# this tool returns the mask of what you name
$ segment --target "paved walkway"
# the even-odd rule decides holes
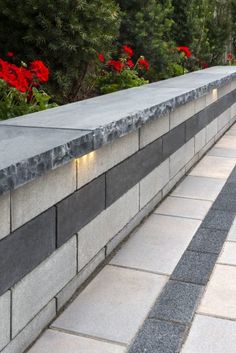
[[[57,319],[28,352],[32,353],[185,353],[236,353],[236,223],[235,219],[236,212],[236,124],[226,134],[198,164],[182,182],[142,225],[137,228],[128,240],[111,260]]]

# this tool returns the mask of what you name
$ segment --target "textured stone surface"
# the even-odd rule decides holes
[[[100,213],[105,209],[105,177],[106,176],[102,175],[85,186],[73,194],[65,199],[57,205],[57,246],[60,246],[64,243],[74,234],[91,221]]]
[[[234,352],[236,344],[236,337],[235,333],[236,327],[236,322],[221,319],[207,316],[196,315],[193,324],[186,342],[181,352],[182,353],[201,353],[205,352],[210,353],[230,353]]]
[[[135,187],[130,190],[118,200],[100,214],[92,221],[86,226],[82,228],[78,235],[78,268],[81,269],[96,255],[98,251],[102,248],[138,213],[139,209],[139,189],[137,184]]]
[[[128,240],[111,261],[112,264],[124,266],[143,270],[147,270],[159,273],[171,274],[188,245],[199,225],[200,221],[196,220],[173,217],[157,215],[151,215],[133,234],[131,238]]]
[[[218,179],[214,178],[202,177],[189,176],[181,182],[173,192],[172,194],[173,196],[177,196],[189,198],[207,200],[214,201],[218,195],[224,185],[225,181],[223,180]]]
[[[0,240],[6,236],[10,233],[10,194],[9,192],[4,195],[0,196]]]
[[[140,130],[140,148],[144,147],[148,144],[159,138],[161,136],[168,132],[170,128],[169,125],[169,114],[162,116],[158,119],[143,126]]]
[[[185,335],[186,327],[180,324],[162,321],[156,320],[147,320],[139,332],[134,342],[128,352],[129,353],[142,353],[147,352],[154,353],[178,353]]]
[[[190,243],[188,249],[189,250],[201,252],[206,252],[218,254],[222,251],[222,247],[227,236],[227,231],[225,231],[213,229],[204,228],[200,227]]]
[[[139,139],[138,130],[121,138],[116,140],[112,143],[106,145],[101,148],[86,155],[78,159],[77,160],[77,189],[83,186],[92,180],[113,167],[133,154],[138,151],[139,145]],[[156,121],[159,122],[159,120]]]
[[[202,227],[216,229],[223,230],[227,230],[227,232],[230,228],[234,219],[234,213],[232,213],[228,211],[226,211],[211,209],[207,215],[202,223]]]
[[[124,161],[107,172],[106,177],[106,205],[109,206],[147,175],[162,162],[163,158],[162,149],[162,139],[160,138],[147,146],[138,152],[134,155]]]
[[[76,275],[76,240],[75,237],[57,251],[33,271],[29,274],[13,288],[12,295],[12,332],[13,338],[51,299]]]
[[[170,280],[165,287],[157,301],[149,314],[149,318],[161,319],[161,320],[178,322],[183,324],[190,323],[192,319],[199,302],[201,294],[203,293],[203,286],[198,285],[194,284],[175,281]]]
[[[56,314],[56,306],[55,299],[54,299],[48,303],[34,318],[6,347],[1,353],[23,353],[28,347],[39,335],[44,329],[52,320]]]
[[[90,275],[94,272],[101,262],[105,260],[105,248],[103,248],[77,275],[58,293],[56,297],[57,299],[57,310],[60,310],[69,300],[80,286],[88,279]]]
[[[140,208],[143,208],[154,196],[158,194],[161,189],[168,183],[169,179],[169,160],[167,160],[162,163],[144,178],[140,181]]]
[[[65,329],[74,332],[97,337],[123,343],[129,343],[132,339],[145,318],[154,302],[155,298],[159,294],[165,283],[167,278],[163,276],[110,266],[105,267],[75,300],[61,315],[51,326],[61,329]]]
[[[203,219],[210,208],[212,204],[212,202],[203,200],[187,199],[188,198],[171,197],[171,196],[164,200],[164,201],[155,211],[155,213],[182,217],[198,219],[202,220]]]
[[[34,219],[3,239],[0,243],[0,294],[3,293],[28,273],[31,271],[45,259],[55,250],[55,235],[56,237],[55,225],[56,221],[55,210],[56,209],[52,208]]]
[[[43,176],[12,192],[11,197],[11,215],[12,229],[14,230],[63,199],[74,192],[76,188],[76,165],[75,160],[53,171],[51,171]]]
[[[223,317],[236,320],[236,283],[235,279],[236,273],[236,266],[230,266],[217,264],[212,275],[198,310],[199,313],[207,314],[215,316]]]
[[[210,276],[214,266],[217,258],[216,254],[205,253],[189,251],[186,251],[179,262],[172,275],[171,278],[175,280],[204,285],[206,284]]]
[[[31,353],[76,353],[113,353],[125,353],[126,348],[119,345],[114,344],[97,340],[92,338],[81,337],[74,335],[53,330],[47,330],[43,335],[36,343],[28,352]]]
[[[9,343],[10,339],[10,311],[11,313],[10,304],[10,291],[7,291],[6,293],[1,296],[0,297],[0,345],[0,350],[1,350]]]

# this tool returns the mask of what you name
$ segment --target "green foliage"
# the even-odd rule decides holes
[[[54,103],[50,103],[50,96],[45,93],[44,91],[33,88],[32,92],[32,96],[29,100],[28,93],[22,93],[16,89],[8,85],[5,81],[0,79],[0,120],[4,120],[18,116],[39,111],[51,108],[57,105]]]
[[[173,48],[175,45],[171,39],[171,31],[173,23],[172,16],[172,9],[171,0],[165,0],[161,1],[155,0],[117,0],[122,12],[122,18],[119,41],[122,44],[126,43],[132,46],[135,52],[145,56],[151,62],[151,69],[147,75],[148,79],[152,81],[169,76],[169,67],[176,59]]]
[[[148,81],[141,77],[139,77],[138,72],[134,70],[125,69],[119,73],[117,72],[105,72],[102,76],[98,78],[98,82],[97,83],[98,89],[101,94],[111,93],[120,90],[135,87],[137,87],[148,83]]]
[[[21,1],[17,0],[0,0],[0,52],[5,53],[8,51],[13,51],[21,57],[24,61],[28,61],[38,58],[44,60],[51,70],[50,89],[59,102],[64,103],[76,100],[83,96],[83,91],[86,86],[86,81],[88,77],[95,69],[96,51],[108,52],[114,39],[117,35],[120,23],[119,18],[119,9],[113,0],[28,0]]]

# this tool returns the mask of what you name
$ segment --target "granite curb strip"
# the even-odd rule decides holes
[[[223,246],[236,214],[236,210],[231,210],[231,212],[222,211],[224,204],[228,202],[227,200],[236,199],[236,194],[231,195],[230,190],[236,190],[236,166],[228,178],[225,185],[214,202],[212,206],[177,265],[169,280],[151,310],[148,316],[129,349],[128,353],[179,353],[191,326],[192,320],[203,293],[217,260],[219,254]]]

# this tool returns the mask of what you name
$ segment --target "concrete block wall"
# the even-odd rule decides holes
[[[211,146],[236,120],[236,80],[229,83],[156,118],[133,131],[100,148],[71,161],[23,185],[0,196],[0,353],[22,353],[57,314],[77,290],[115,248],[156,206]]]

